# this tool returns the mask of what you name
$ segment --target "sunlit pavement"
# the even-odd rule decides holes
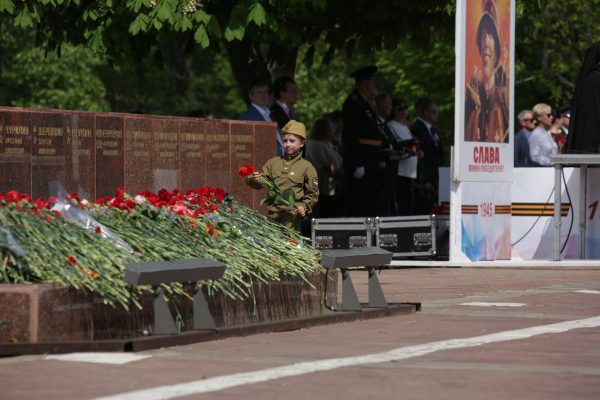
[[[318,327],[289,332],[258,335],[143,352],[94,355],[75,355],[57,359],[44,356],[25,356],[0,359],[1,399],[88,399],[102,397],[129,398],[310,399],[592,399],[600,396],[600,317],[600,289],[600,266],[596,268],[511,269],[507,268],[410,268],[383,271],[378,275],[388,302],[422,302],[422,310],[416,314]],[[353,272],[352,277],[361,301],[367,300],[367,277],[365,272]],[[556,324],[561,327],[559,332],[551,331]],[[587,321],[587,328],[574,321]]]

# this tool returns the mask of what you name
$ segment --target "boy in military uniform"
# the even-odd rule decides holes
[[[256,180],[264,174],[276,183],[282,191],[289,188],[293,189],[296,201],[296,207],[274,204],[268,206],[268,218],[278,222],[291,229],[299,231],[301,219],[311,213],[318,200],[319,194],[317,172],[310,162],[302,158],[301,150],[306,141],[306,130],[303,124],[291,119],[282,129],[284,156],[271,158],[265,164],[261,173],[257,171],[247,177],[246,182],[255,189],[261,189],[262,185]]]

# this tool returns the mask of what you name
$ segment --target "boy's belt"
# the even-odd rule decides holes
[[[359,139],[359,144],[363,145],[376,146],[381,146],[382,142],[381,140],[369,139]]]

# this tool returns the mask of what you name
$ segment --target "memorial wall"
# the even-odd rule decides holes
[[[133,194],[143,190],[157,191],[162,188],[184,190],[201,186],[222,187],[237,200],[254,208],[258,207],[262,194],[247,187],[237,175],[237,168],[250,162],[259,168],[276,153],[276,141],[277,129],[274,123],[110,113],[99,113],[57,110],[46,110],[0,107],[0,193],[14,189],[35,197],[48,197],[48,182],[57,180],[63,183],[68,192],[78,192],[83,198],[94,199],[114,194],[118,186],[123,186],[128,193]]]

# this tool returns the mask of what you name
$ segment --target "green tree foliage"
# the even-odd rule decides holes
[[[340,109],[346,97],[352,89],[354,82],[349,76],[352,71],[366,64],[377,64],[379,68],[376,85],[378,91],[385,92],[394,97],[402,97],[410,106],[420,97],[429,97],[439,104],[441,130],[447,135],[452,135],[454,104],[454,47],[438,40],[427,47],[415,45],[411,38],[399,41],[395,48],[377,51],[375,54],[355,53],[350,61],[340,55],[335,55],[327,65],[322,62],[315,62],[310,65],[299,63],[295,77],[300,89],[300,99],[297,106],[297,110],[300,116],[309,126],[324,113]],[[300,57],[304,60],[308,45],[300,50]],[[322,59],[319,54],[318,59]]]
[[[141,58],[160,47],[162,43],[183,43],[188,50],[192,45],[219,50],[225,44],[234,75],[245,95],[250,81],[256,78],[266,78],[280,70],[293,74],[298,46],[323,41],[329,47],[324,57],[329,57],[337,50],[343,49],[349,55],[356,49],[377,49],[394,43],[408,32],[417,32],[418,40],[429,39],[432,31],[421,27],[423,21],[436,28],[436,32],[452,29],[452,19],[447,3],[434,0],[422,0],[418,2],[354,0],[351,4],[344,0],[126,0],[121,1],[105,0],[90,1],[70,0],[0,0],[0,13],[12,16],[16,26],[35,31],[39,42],[49,49],[59,49],[62,43],[84,43],[94,51],[105,52],[111,57],[124,54],[133,58]]]
[[[231,68],[227,59],[222,53],[215,53],[200,49],[187,53],[175,44],[158,53],[151,54],[139,60],[131,60],[123,56],[101,70],[102,79],[108,89],[108,100],[113,110],[150,114],[226,118],[233,118],[246,107],[239,93],[238,86],[232,75]],[[156,57],[161,54],[166,54],[166,58]]]
[[[46,54],[43,48],[33,46],[33,35],[17,32],[0,22],[0,50],[2,54],[0,64],[0,104],[4,105],[40,108],[54,108],[99,111],[110,111],[110,106],[106,99],[106,89],[98,74],[99,70],[104,63],[103,58],[93,54],[81,46],[65,45],[60,58],[54,53]]]
[[[527,1],[523,0],[519,2],[516,29],[516,53],[515,72],[516,76],[515,95],[515,109],[530,108],[536,103],[545,102],[556,108],[570,103],[576,79],[587,48],[593,44],[600,42],[600,0],[579,1],[575,0],[549,0]]]
[[[377,85],[379,89],[405,98],[411,105],[418,96],[427,95],[439,103],[443,130],[447,136],[452,135],[454,96],[454,1],[423,0],[419,1],[325,0],[131,0],[115,1],[39,0],[0,0],[0,24],[11,29],[0,38],[1,104],[43,105],[32,95],[22,96],[30,102],[15,100],[16,93],[25,92],[25,86],[37,80],[26,72],[17,74],[16,55],[28,51],[33,37],[24,35],[22,28],[35,33],[35,45],[48,50],[48,57],[29,69],[22,64],[19,70],[30,69],[45,77],[38,82],[51,82],[50,75],[40,69],[51,68],[54,49],[67,53],[65,43],[81,43],[92,49],[89,77],[95,74],[101,78],[107,95],[99,87],[96,98],[108,103],[111,110],[180,115],[200,110],[202,115],[232,118],[245,107],[241,99],[251,78],[295,74],[301,94],[298,109],[303,120],[309,125],[323,113],[340,107],[353,85],[347,74],[360,65],[375,63],[380,67]],[[598,23],[600,0],[579,1],[575,0],[517,0],[515,79],[515,110],[544,101],[558,108],[569,101],[585,48],[600,40]],[[30,88],[27,93],[41,93],[40,89]],[[79,71],[75,67],[65,66],[63,70]],[[77,61],[85,61],[87,56],[79,56]],[[102,60],[101,66],[91,60]],[[7,92],[7,81],[13,86]]]

